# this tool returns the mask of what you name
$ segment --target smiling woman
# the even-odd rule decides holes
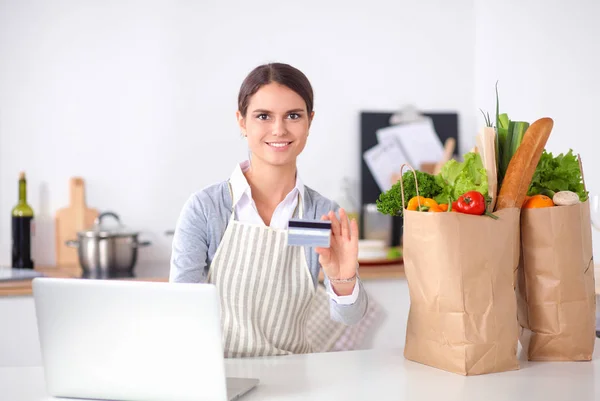
[[[238,99],[239,105],[236,114],[243,135],[247,138],[252,158],[252,166],[245,172],[246,178],[255,189],[253,199],[256,204],[260,216],[266,225],[269,225],[271,217],[280,200],[294,188],[296,180],[280,180],[280,176],[296,177],[296,159],[305,147],[311,123],[314,116],[313,105],[313,91],[307,78],[299,71],[285,64],[272,64],[259,67],[250,73],[242,85]],[[275,187],[280,199],[275,198],[269,189]],[[281,184],[287,184],[286,188]]]
[[[313,117],[313,91],[310,83],[302,72],[288,64],[274,63],[260,66],[251,71],[241,85],[236,116],[241,132],[247,139],[251,157],[236,166],[229,179],[198,191],[188,199],[177,222],[172,248],[170,282],[207,282],[217,286],[221,299],[223,338],[226,356],[241,357],[313,352],[330,349],[344,332],[346,327],[358,323],[366,313],[367,296],[358,276],[358,230],[356,221],[349,221],[345,211],[336,204],[302,183],[297,171],[296,160],[306,145]],[[331,220],[330,248],[310,248],[287,246],[286,229],[290,218]],[[321,268],[325,274],[325,287],[320,287],[318,278]]]

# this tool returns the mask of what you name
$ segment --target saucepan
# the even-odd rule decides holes
[[[84,272],[103,275],[133,275],[139,248],[151,245],[150,241],[138,241],[139,232],[128,230],[122,225],[119,217],[116,213],[108,211],[102,213],[95,219],[94,226],[89,229],[77,233],[77,240],[66,241],[67,246],[78,248],[79,262]],[[107,217],[113,218],[117,222],[116,226],[110,226],[105,223]]]

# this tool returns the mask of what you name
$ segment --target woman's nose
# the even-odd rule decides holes
[[[285,121],[282,120],[284,119],[276,119],[273,128],[272,134],[278,136],[282,136],[287,134],[287,131]]]

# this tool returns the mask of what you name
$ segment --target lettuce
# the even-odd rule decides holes
[[[585,190],[584,186],[578,158],[573,153],[572,148],[565,154],[562,153],[555,157],[544,149],[535,171],[527,194],[530,196],[542,193],[550,193],[567,190],[577,193],[582,202],[586,201],[588,197],[588,191]]]
[[[432,198],[439,203],[448,203],[456,200],[465,193],[474,190],[480,192],[487,198],[488,192],[488,184],[487,173],[479,154],[473,152],[465,154],[463,163],[452,160],[448,161],[442,168],[440,173],[435,176],[421,171],[416,171],[419,188],[419,195],[428,198]],[[400,182],[396,182],[388,191],[381,193],[376,202],[379,213],[395,216],[403,215]],[[415,179],[412,171],[408,171],[403,174],[402,181],[404,186],[405,200],[407,202],[416,195]]]
[[[478,153],[469,152],[465,154],[463,163],[455,160],[448,161],[442,168],[440,173],[435,178],[437,183],[442,189],[442,193],[435,197],[436,202],[441,203],[448,203],[456,200],[462,195],[467,192],[475,190],[486,196],[488,195],[488,183],[487,172],[483,165],[481,157]]]

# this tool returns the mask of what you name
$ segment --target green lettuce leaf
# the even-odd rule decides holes
[[[470,152],[464,155],[464,161],[460,162],[453,160],[448,161],[442,168],[441,172],[436,177],[436,182],[442,189],[442,193],[435,197],[436,202],[441,203],[448,203],[456,200],[462,195],[467,192],[475,190],[481,193],[485,196],[488,194],[488,185],[487,172],[484,166],[480,155],[476,153]]]
[[[539,194],[546,190],[556,192],[564,190],[568,190],[577,193],[582,202],[587,200],[589,193],[585,190],[578,159],[573,153],[572,148],[565,154],[562,153],[555,157],[544,149],[542,155],[534,173],[528,192],[530,196]]]

